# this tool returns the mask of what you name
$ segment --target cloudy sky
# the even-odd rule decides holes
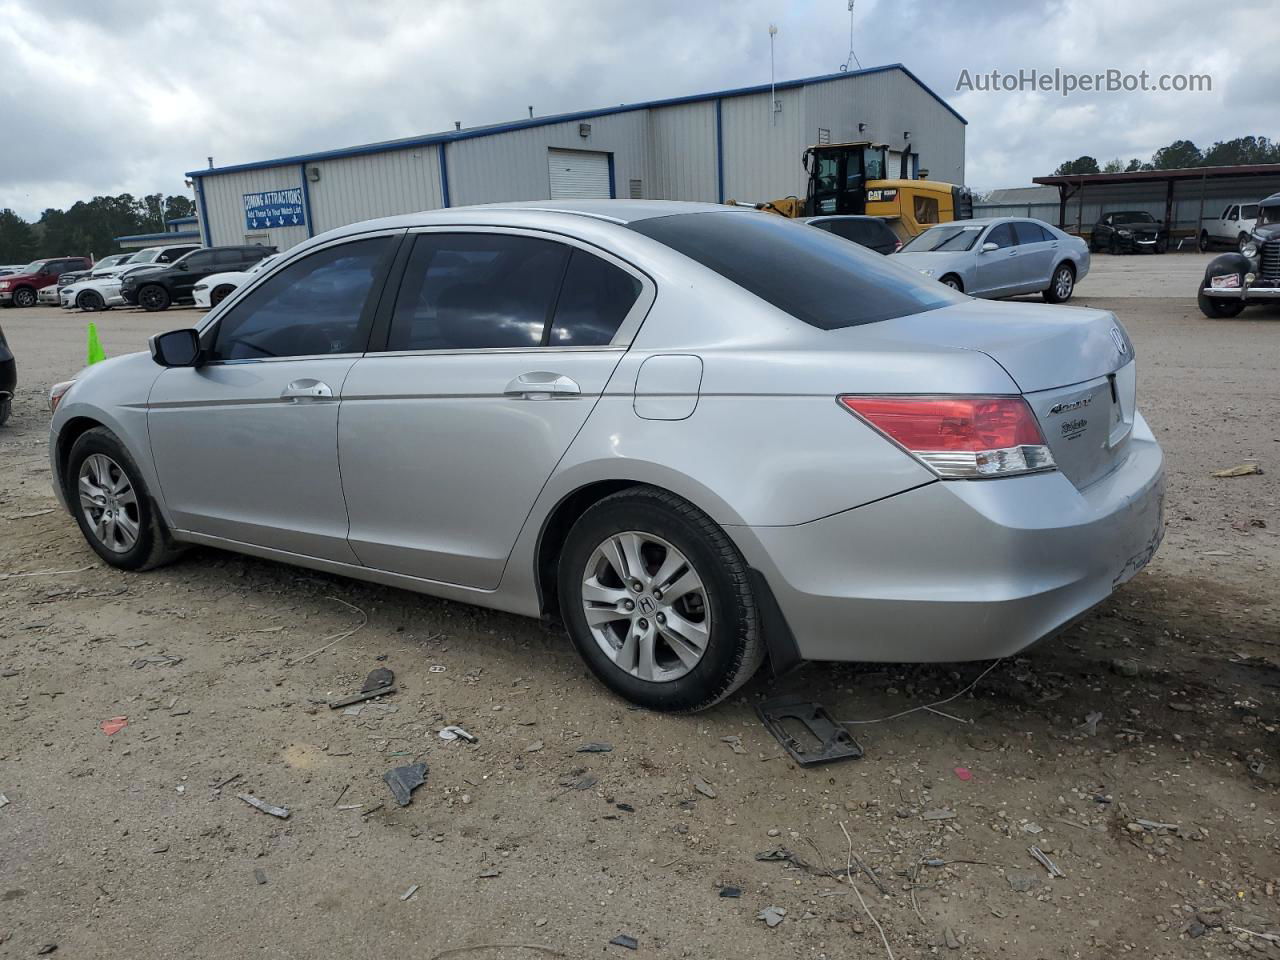
[[[779,80],[834,72],[848,56],[849,17],[845,0],[736,0],[720,3],[655,0],[220,0],[204,4],[138,3],[119,0],[0,0],[0,204],[33,219],[41,210],[98,194],[183,192],[183,171],[204,166],[209,154],[221,165],[405,136],[519,118],[531,103],[540,115],[768,82],[770,22],[777,24],[776,71]],[[862,66],[903,62],[967,118],[967,183],[978,189],[1022,185],[1076,155],[1149,158],[1154,149],[1184,136],[1200,145],[1251,133],[1280,139],[1280,32],[1272,0],[1240,0],[1208,7],[1199,0],[855,0],[855,49]],[[1210,74],[1211,93],[1077,93],[956,91],[960,75],[1034,69],[1087,73],[1106,71]]]

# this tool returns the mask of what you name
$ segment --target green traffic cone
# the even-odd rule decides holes
[[[105,352],[100,342],[95,323],[90,322],[88,326],[87,365],[92,365],[106,359]]]

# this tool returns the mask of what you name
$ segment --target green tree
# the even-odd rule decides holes
[[[1173,169],[1199,166],[1203,164],[1203,157],[1200,150],[1191,140],[1177,140],[1167,146],[1158,149],[1152,157],[1151,162],[1152,169]]]
[[[1054,176],[1085,174],[1095,174],[1101,172],[1097,160],[1093,157],[1085,155],[1073,160],[1064,161],[1054,172]]]
[[[0,263],[25,263],[35,258],[37,247],[37,238],[30,224],[11,209],[0,209]]]
[[[1102,168],[1102,173],[1116,173],[1123,172],[1124,168],[1124,163],[1118,158],[1106,161]]]
[[[1264,136],[1245,136],[1226,141],[1217,141],[1203,153],[1202,163],[1208,166],[1215,166],[1280,162],[1280,143],[1274,143]]]
[[[188,197],[180,195],[171,195],[166,198],[164,216],[167,221],[196,215],[194,202]]]
[[[1124,172],[1136,172],[1143,169],[1143,163],[1137,158],[1132,158],[1130,160],[1125,168]]]

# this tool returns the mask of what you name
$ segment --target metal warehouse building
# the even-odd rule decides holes
[[[870,140],[890,146],[890,173],[964,183],[965,120],[903,65],[896,64],[779,83],[525,120],[190,172],[196,190],[202,239],[208,245],[262,242],[283,249],[330,228],[375,217],[459,205],[529,199],[612,197],[714,201],[753,201],[805,194],[806,178],[799,157],[813,143]]]

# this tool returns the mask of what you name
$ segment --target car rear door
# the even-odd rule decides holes
[[[966,292],[982,296],[1001,296],[1016,292],[1021,270],[1018,260],[1019,251],[1012,225],[1008,222],[1002,222],[992,226],[975,246],[975,263],[974,274],[977,279],[976,289]],[[987,250],[982,249],[988,243],[996,244],[997,249]]]
[[[653,297],[653,283],[633,267],[600,250],[561,236],[498,228],[435,228],[414,233],[393,305],[388,299],[373,340],[381,346],[356,363],[344,383],[338,441],[344,494],[350,518],[350,547],[366,566],[420,578],[484,589],[497,588],[513,545],[541,489],[596,404]]]
[[[1019,283],[1018,292],[1025,293],[1042,291],[1048,287],[1051,273],[1058,259],[1058,240],[1040,225],[1027,219],[1013,222],[1015,237],[1018,242]]]
[[[151,447],[163,497],[177,528],[209,537],[333,561],[358,562],[347,543],[347,517],[339,474],[337,438],[340,393],[347,374],[365,350],[378,300],[402,229],[344,238],[314,249],[286,265],[220,314],[201,333],[209,361],[197,368],[166,368],[151,390],[148,413]]]

